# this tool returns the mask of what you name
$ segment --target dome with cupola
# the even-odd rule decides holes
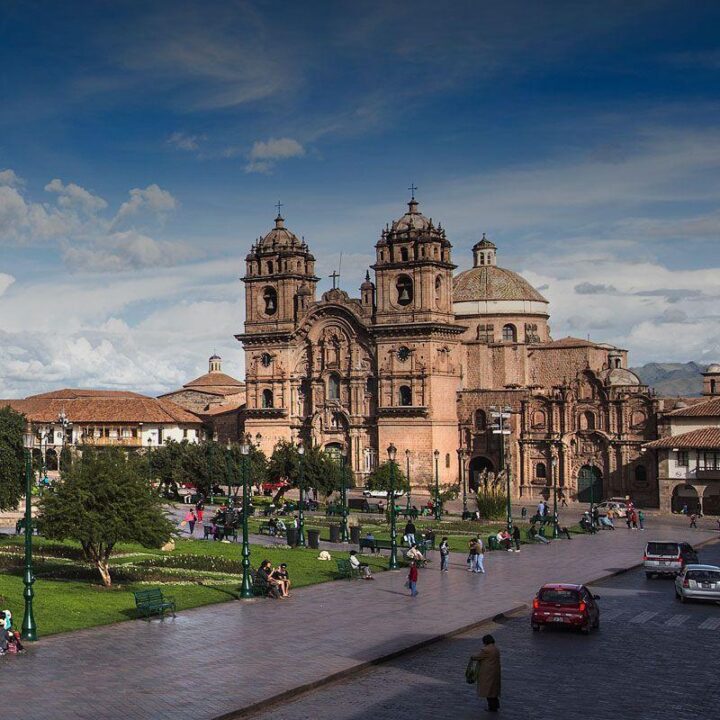
[[[304,244],[294,233],[284,226],[284,219],[279,213],[275,219],[275,226],[263,237],[258,242],[258,246],[263,249],[274,249],[293,246],[298,247]]]

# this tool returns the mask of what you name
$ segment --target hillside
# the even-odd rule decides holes
[[[643,383],[655,388],[658,394],[664,396],[698,396],[702,394],[702,374],[706,366],[691,361],[687,363],[648,363],[642,366],[631,368],[640,378]]]

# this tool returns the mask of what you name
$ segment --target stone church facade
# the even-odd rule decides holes
[[[318,298],[314,259],[306,242],[289,230],[279,214],[272,229],[254,243],[245,261],[246,317],[244,332],[236,336],[243,344],[246,357],[245,428],[269,453],[279,440],[318,444],[344,457],[358,485],[386,456],[392,442],[404,469],[407,461],[414,487],[432,484],[437,469],[441,485],[458,483],[461,462],[471,488],[502,465],[498,435],[492,432],[493,412],[506,408],[510,431],[505,450],[514,496],[533,500],[548,495],[554,473],[560,490],[570,499],[630,494],[644,504],[658,504],[655,471],[640,452],[642,444],[655,437],[656,399],[628,368],[626,350],[574,338],[552,340],[548,325],[548,301],[519,275],[496,264],[497,247],[483,235],[473,249],[473,268],[455,276],[451,245],[442,226],[422,214],[414,197],[403,215],[386,227],[375,246],[376,258],[356,299],[335,286]]]

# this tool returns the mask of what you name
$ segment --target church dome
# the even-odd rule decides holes
[[[720,363],[712,363],[712,364],[708,366],[705,372],[705,373],[712,374],[720,373]]]
[[[408,202],[408,211],[402,215],[399,219],[393,222],[391,228],[391,232],[402,233],[412,230],[419,231],[433,229],[432,221],[421,213],[418,209],[418,201],[414,198]]]
[[[624,368],[613,368],[604,371],[601,376],[606,386],[640,386],[641,382],[637,375],[633,372]]]
[[[453,302],[460,302],[499,301],[515,300],[547,303],[548,301],[520,275],[512,271],[492,265],[486,265],[473,268],[460,273],[454,278]]]
[[[279,213],[275,220],[275,227],[262,238],[259,242],[259,247],[263,249],[272,249],[276,248],[302,245],[301,241],[297,236],[284,226],[284,219]]]

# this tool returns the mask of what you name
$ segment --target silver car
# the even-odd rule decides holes
[[[676,597],[681,603],[690,600],[708,600],[720,602],[720,567],[710,565],[694,564],[688,564],[675,580],[675,591]]]

